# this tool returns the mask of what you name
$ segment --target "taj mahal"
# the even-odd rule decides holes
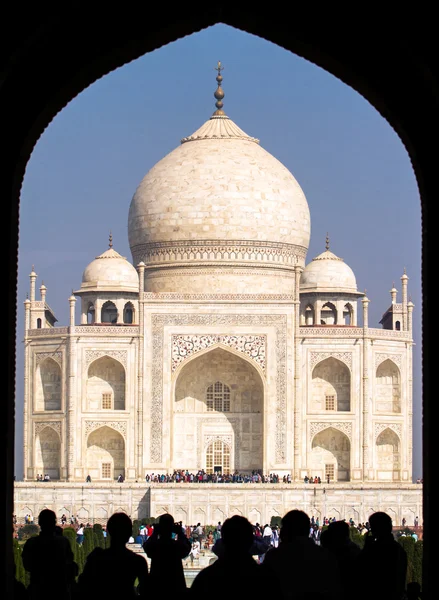
[[[295,507],[316,515],[365,521],[372,511],[386,510],[398,524],[404,516],[410,526],[417,516],[422,524],[422,487],[412,482],[412,304],[405,269],[401,268],[399,292],[393,284],[380,324],[369,324],[367,295],[358,290],[355,274],[345,261],[334,253],[334,240],[327,238],[320,255],[307,259],[311,228],[308,200],[291,172],[224,113],[221,66],[218,62],[216,106],[211,118],[153,167],[138,185],[128,210],[128,234],[132,260],[119,255],[111,237],[107,248],[84,268],[80,285],[71,293],[69,324],[60,327],[47,301],[47,288],[41,283],[37,299],[37,274],[32,266],[28,297],[25,301],[24,438],[24,481],[14,484],[14,510],[18,516],[48,508],[89,521],[103,520],[119,509],[136,519],[168,512],[186,523],[214,523],[239,513],[260,524]],[[291,476],[290,484],[157,484],[145,482],[146,474],[172,473],[176,468],[211,473],[273,473]],[[305,476],[321,477],[322,485],[304,484]],[[35,483],[39,474],[49,474],[50,483]]]

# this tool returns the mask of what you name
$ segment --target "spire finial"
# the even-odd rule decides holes
[[[216,101],[215,105],[217,109],[213,114],[213,116],[225,116],[223,109],[222,111],[223,105],[224,92],[222,89],[221,85],[223,78],[221,72],[224,68],[219,60],[215,69],[218,73],[216,79],[218,85],[217,89],[214,94]]]
[[[110,230],[109,239],[109,248],[112,248],[113,245],[112,240],[112,234]]]
[[[326,238],[326,251],[329,251],[329,235],[327,231]]]

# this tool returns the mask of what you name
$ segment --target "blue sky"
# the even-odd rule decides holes
[[[112,232],[114,249],[131,260],[127,231],[129,204],[136,188],[149,169],[210,117],[214,109],[215,67],[219,59],[223,65],[224,111],[249,135],[259,138],[263,147],[281,161],[296,177],[308,200],[311,216],[311,240],[306,262],[325,250],[325,236],[329,233],[331,251],[343,258],[355,273],[359,291],[367,290],[369,300],[369,325],[375,328],[390,303],[390,290],[394,281],[401,300],[401,275],[406,267],[409,293],[414,304],[414,398],[413,421],[414,447],[413,474],[421,477],[421,218],[419,192],[406,150],[392,128],[363,97],[324,70],[260,38],[223,25],[217,25],[143,56],[94,83],[58,114],[40,138],[28,163],[22,190],[20,207],[16,409],[16,477],[22,479],[23,345],[24,303],[29,287],[29,274],[33,264],[38,275],[37,291],[43,280],[47,288],[47,303],[54,310],[60,325],[68,325],[69,295],[80,286],[82,272],[89,262],[108,248],[108,235]]]

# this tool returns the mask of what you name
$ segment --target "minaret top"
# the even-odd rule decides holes
[[[109,248],[112,248],[113,246],[113,240],[111,231],[110,230],[109,237]]]
[[[221,72],[224,68],[219,60],[215,69],[218,73],[216,79],[218,85],[217,89],[214,93],[214,97],[217,99],[215,105],[217,110],[213,113],[212,117],[221,116],[225,116],[225,112],[222,110],[223,106],[223,102],[222,101],[224,97],[224,92],[221,86],[223,79]]]
[[[326,251],[329,251],[330,246],[329,243],[329,235],[327,232],[326,237],[326,247],[325,245]]]

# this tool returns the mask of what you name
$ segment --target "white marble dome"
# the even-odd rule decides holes
[[[212,268],[216,263],[245,267],[272,264],[274,268],[297,263],[304,266],[310,235],[310,213],[306,198],[297,181],[285,166],[260,146],[258,140],[249,136],[225,115],[214,115],[198,131],[182,140],[180,145],[161,160],[146,174],[136,191],[130,205],[128,225],[129,241],[134,264],[144,261],[148,270],[169,267],[192,266]]]
[[[327,249],[311,261],[302,272],[300,280],[300,292],[323,292],[358,293],[355,275],[352,270],[343,260]]]
[[[135,292],[139,292],[139,279],[137,271],[129,261],[111,247],[93,260],[85,269],[82,276],[81,291],[114,291]]]
[[[302,189],[287,168],[261,147],[256,139],[248,136],[227,117],[213,117],[192,135],[183,139],[182,144],[157,163],[145,176],[135,192],[129,211],[129,243],[134,255],[144,243],[178,240],[254,240],[280,242],[308,248],[310,233],[310,217],[308,205]]]

